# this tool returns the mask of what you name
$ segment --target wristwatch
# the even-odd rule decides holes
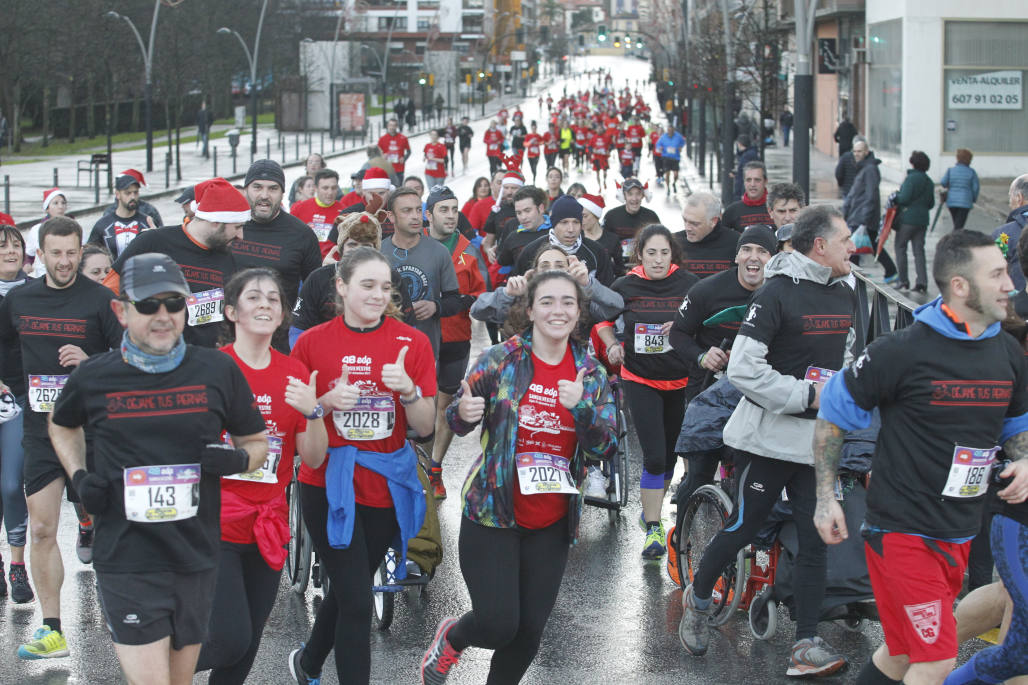
[[[400,401],[402,405],[407,406],[412,404],[423,398],[422,391],[420,387],[416,385],[414,391],[414,398],[409,400],[405,400],[401,394]]]
[[[311,420],[316,420],[324,417],[325,410],[322,404],[318,403],[311,414],[305,416],[306,419]]]

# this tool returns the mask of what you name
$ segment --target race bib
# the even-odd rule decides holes
[[[198,511],[201,468],[198,463],[177,465],[132,467],[124,469],[124,501],[126,520],[137,523],[153,523],[177,521],[194,517]]]
[[[662,334],[662,324],[656,324],[636,323],[634,330],[634,350],[636,354],[660,354],[672,349],[668,339],[669,336]]]
[[[396,154],[391,153],[387,155],[387,159],[390,163],[394,164],[399,162],[400,161],[399,156],[400,155]]]
[[[346,411],[333,411],[333,422],[338,432],[344,439],[357,441],[386,439],[391,436],[395,422],[395,403],[392,395],[362,395],[353,409]]]
[[[984,449],[956,446],[953,453],[952,464],[942,494],[947,497],[963,499],[973,499],[985,494],[989,484],[989,473],[996,454],[999,450],[999,446]]]
[[[495,143],[492,143],[488,144],[488,149],[492,151],[498,150],[499,148],[499,144]]]
[[[187,322],[188,326],[198,326],[223,321],[224,293],[221,287],[209,290],[193,293],[187,297],[188,317]]]
[[[836,372],[834,370],[811,366],[806,369],[804,379],[808,381],[824,383],[828,381]]]
[[[523,495],[546,494],[578,494],[578,490],[570,473],[568,460],[562,457],[536,452],[517,453],[516,460],[520,490]]]
[[[53,411],[55,403],[69,376],[65,375],[29,375],[29,402],[31,410],[35,412],[48,413]]]
[[[227,479],[259,483],[274,484],[278,483],[277,472],[282,456],[282,439],[268,434],[268,453],[266,459],[260,467],[252,472],[235,474],[223,477]]]
[[[621,239],[622,255],[624,259],[630,259],[633,257],[634,249],[634,239]]]
[[[332,225],[324,223],[313,223],[311,227],[316,236],[317,240],[320,242],[324,242],[328,241],[332,226]]]

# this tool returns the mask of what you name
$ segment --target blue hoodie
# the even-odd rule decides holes
[[[424,492],[416,473],[416,455],[409,443],[405,443],[403,448],[392,453],[383,453],[364,451],[352,446],[330,448],[326,473],[326,494],[329,506],[327,532],[330,545],[337,549],[349,548],[353,533],[355,502],[353,483],[354,463],[358,464],[387,478],[399,528],[398,536],[393,540],[392,547],[400,553],[401,558],[396,567],[396,578],[401,579],[406,578],[406,558],[408,541],[417,536],[424,522],[427,506]]]
[[[865,429],[872,423],[871,411],[865,410],[856,404],[843,379],[844,373],[837,373],[830,378],[822,391],[818,418],[826,420],[847,431]],[[919,307],[914,312],[914,319],[930,327],[941,335],[952,339],[969,341],[984,340],[998,335],[1002,330],[999,322],[992,323],[980,336],[972,337],[942,311],[943,298],[939,297]],[[1001,445],[1012,436],[1028,430],[1028,414],[1015,417],[1008,417],[1004,419],[1002,434],[999,441]]]

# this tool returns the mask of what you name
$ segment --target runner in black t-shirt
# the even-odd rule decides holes
[[[232,241],[244,237],[243,226],[251,217],[249,204],[244,196],[224,179],[212,179],[196,186],[197,208],[194,218],[185,226],[174,226],[148,231],[136,238],[117,259],[104,283],[117,292],[118,282],[125,262],[129,257],[149,252],[165,253],[180,266],[193,292],[189,297],[185,335],[187,343],[208,347],[215,347],[222,327],[224,298],[223,287],[239,267],[230,249]]]
[[[719,219],[721,208],[720,201],[710,193],[695,193],[687,198],[683,206],[682,214],[684,229],[675,236],[683,250],[685,267],[702,279],[727,269],[733,264],[738,233],[723,226]]]
[[[299,288],[300,282],[321,265],[321,255],[316,236],[307,227],[303,222],[282,209],[285,179],[279,163],[270,160],[258,160],[251,165],[244,182],[244,191],[251,208],[252,217],[243,227],[243,237],[230,243],[238,268],[257,267],[270,267],[281,275],[288,300],[284,305],[292,310]]]
[[[459,141],[459,145],[462,157],[462,173],[466,173],[467,169],[469,152],[474,134],[469,124],[469,118],[465,116],[461,118],[461,123],[457,128],[457,134]]]
[[[710,640],[708,618],[715,581],[741,548],[751,542],[785,487],[794,515],[799,542],[794,589],[796,608],[796,635],[787,676],[819,676],[837,672],[847,661],[816,633],[825,590],[826,548],[813,524],[815,485],[811,443],[822,380],[841,368],[852,342],[856,297],[847,282],[854,245],[841,214],[826,205],[806,209],[797,220],[793,238],[795,252],[778,254],[766,265],[766,283],[755,294],[733,344],[727,370],[728,379],[744,396],[724,428],[724,442],[749,462],[737,475],[739,502],[727,524],[708,545],[683,597],[683,616],[679,629],[680,640],[690,655],[704,655]]]
[[[86,509],[96,517],[94,564],[102,611],[128,682],[152,682],[157,674],[193,674],[201,643],[206,636],[214,588],[220,533],[220,477],[260,468],[268,452],[264,422],[247,381],[237,365],[222,352],[187,345],[182,337],[190,288],[178,266],[167,255],[143,254],[124,261],[121,282],[123,298],[112,305],[126,331],[119,349],[85,361],[70,377],[55,406],[49,429],[54,446]],[[97,447],[93,459],[87,462],[84,437],[87,426]]]
[[[105,247],[115,258],[138,235],[149,228],[160,226],[141,211],[139,198],[140,186],[138,180],[127,174],[118,177],[115,183],[115,205],[102,215],[94,225],[89,235],[87,242]]]
[[[634,241],[636,233],[642,228],[649,225],[661,223],[657,214],[652,210],[641,205],[647,191],[639,180],[635,178],[628,178],[621,187],[625,204],[609,209],[603,217],[602,224],[605,232],[612,232],[621,244],[620,256],[624,263],[628,262],[634,250]],[[620,255],[612,254],[612,258]]]
[[[823,540],[836,545],[848,536],[843,514],[832,494],[844,431],[867,427],[872,409],[880,409],[882,424],[875,452],[863,534],[870,578],[886,639],[861,673],[861,681],[941,682],[952,669],[957,653],[956,627],[951,608],[962,586],[971,538],[978,532],[992,463],[1000,444],[1013,463],[999,475],[1013,480],[997,494],[1009,504],[1023,503],[1028,495],[1028,376],[1022,349],[1012,337],[1001,332],[1000,321],[1005,319],[1012,286],[1002,253],[986,235],[960,230],[944,237],[937,245],[933,273],[942,296],[916,310],[913,325],[874,341],[852,365],[828,383],[823,392],[815,439],[818,499],[815,521]]]
[[[21,366],[16,371],[4,364],[4,373],[18,372],[21,378],[4,377],[4,385],[27,389],[27,404],[23,419],[24,485],[33,537],[30,553],[30,565],[43,616],[42,627],[34,632],[33,639],[18,649],[20,658],[33,659],[67,656],[68,651],[60,620],[60,598],[63,563],[56,543],[62,494],[65,488],[65,474],[47,435],[47,418],[71,371],[89,356],[118,346],[121,338],[120,327],[110,307],[111,293],[102,286],[78,274],[83,232],[78,223],[68,217],[53,217],[42,226],[39,238],[46,275],[14,289],[0,302],[0,344],[4,349],[20,348]],[[69,499],[76,500],[74,489],[68,488]]]

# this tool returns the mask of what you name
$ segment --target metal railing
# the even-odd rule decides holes
[[[856,278],[856,292],[858,304],[854,325],[856,336],[854,355],[859,355],[868,344],[881,335],[907,327],[914,322],[913,311],[919,304],[899,294],[892,289],[874,282],[866,273],[854,269],[852,273]]]

